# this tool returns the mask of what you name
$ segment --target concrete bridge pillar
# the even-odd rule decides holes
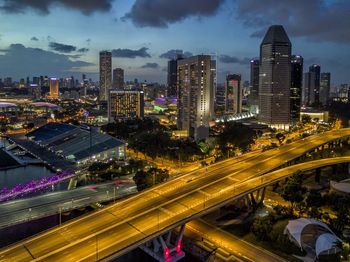
[[[69,190],[71,190],[76,188],[78,180],[76,179],[78,178],[72,178],[69,180],[68,189]]]
[[[175,243],[171,243],[172,230],[162,235],[158,236],[151,240],[140,246],[141,249],[155,259],[160,262],[168,262],[172,261],[173,262],[178,261],[184,257],[185,253],[181,249],[183,234],[184,234],[185,224],[180,227],[179,233],[176,239]]]

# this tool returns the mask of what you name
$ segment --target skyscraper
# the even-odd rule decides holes
[[[260,49],[259,96],[259,122],[264,123],[272,127],[280,129],[288,129],[290,124],[290,97],[291,75],[291,43],[282,25],[273,25],[268,30],[261,44]]]
[[[301,101],[303,77],[303,57],[297,55],[293,55],[291,59],[291,79],[290,100],[290,107],[291,121],[292,125],[294,125],[299,122],[300,118]]]
[[[183,56],[180,54],[178,54],[176,59],[169,60],[168,63],[168,70],[167,81],[168,87],[167,92],[167,96],[176,96],[177,94],[177,64],[179,60],[183,59]]]
[[[309,67],[309,71],[310,73],[314,73],[314,103],[319,104],[320,102],[320,66],[316,64],[314,64]]]
[[[250,112],[257,114],[259,113],[259,60],[257,59],[253,59],[250,63],[250,91],[249,100]]]
[[[320,82],[320,102],[322,105],[326,105],[329,99],[330,93],[330,85],[331,75],[328,71],[327,73],[321,73]]]
[[[99,55],[100,75],[100,95],[99,97],[101,101],[107,101],[108,96],[108,92],[112,87],[112,53],[108,51],[101,51]]]
[[[124,88],[124,70],[121,68],[115,68],[113,71],[113,88],[119,90],[123,90]]]
[[[313,72],[306,72],[304,75],[303,81],[302,96],[302,104],[305,105],[311,105],[315,103],[315,73]]]
[[[178,61],[177,65],[178,85],[178,95],[177,93],[178,101],[178,108],[177,125],[178,129],[187,131],[190,138],[196,140],[206,139],[209,135],[209,121],[214,115],[214,93],[215,75],[216,69],[212,67],[215,64],[210,55],[198,55]]]
[[[225,99],[225,113],[230,114],[234,114],[241,113],[242,109],[242,98],[243,94],[241,84],[241,75],[235,74],[231,74],[233,75],[227,75],[226,78]]]
[[[55,78],[50,78],[50,93],[49,98],[54,99],[58,99],[59,95],[59,79]]]

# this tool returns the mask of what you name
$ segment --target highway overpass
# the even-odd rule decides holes
[[[322,145],[343,139],[347,139],[350,135],[350,129],[341,129],[317,135],[283,146],[278,149],[270,150],[257,155],[240,157],[242,161],[233,164],[229,161],[223,161],[209,167],[172,180],[128,198],[99,211],[75,220],[7,248],[0,251],[0,261],[88,261],[105,260],[125,253],[162,234],[167,232],[175,227],[182,225],[234,200],[284,178],[289,174],[285,171],[306,170],[339,163],[350,162],[350,157],[327,159],[305,163],[293,166],[261,176],[289,162]]]

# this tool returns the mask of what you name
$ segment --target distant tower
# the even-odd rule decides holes
[[[233,74],[231,75],[227,75],[226,78],[225,99],[225,113],[230,114],[234,114],[241,113],[242,111],[242,98],[243,94],[241,84],[241,75],[237,74]]]
[[[257,59],[253,59],[250,63],[250,93],[249,98],[250,112],[257,114],[259,113],[259,60]]]
[[[108,51],[101,51],[99,55],[100,75],[100,101],[107,101],[108,97],[108,92],[112,87],[112,53]]]
[[[321,73],[320,82],[320,102],[322,105],[326,105],[328,102],[330,94],[330,85],[331,75],[328,71],[327,73]]]
[[[115,68],[113,71],[113,89],[122,90],[124,89],[124,70],[121,68]]]
[[[58,99],[59,97],[59,79],[55,78],[50,78],[50,93],[49,97],[52,99]]]
[[[178,110],[177,123],[178,129],[187,131],[190,138],[196,140],[206,139],[209,135],[209,121],[213,118],[214,112],[214,89],[216,68],[214,66],[215,62],[212,60],[210,55],[198,55],[178,61],[177,65],[178,85],[178,95]]]
[[[308,72],[304,73],[303,83],[302,94],[302,104],[305,105],[310,105],[315,103],[315,73],[313,72]]]
[[[167,92],[167,96],[175,96],[176,98],[177,92],[177,65],[179,60],[183,59],[183,56],[179,54],[178,54],[176,59],[169,60],[168,63],[168,72],[167,81],[168,87]]]
[[[301,99],[302,92],[303,74],[303,57],[301,56],[293,55],[291,59],[291,79],[290,100],[290,107],[291,121],[292,125],[294,125],[298,123],[300,119]]]
[[[316,64],[314,64],[309,67],[309,71],[310,73],[314,73],[314,103],[319,104],[320,102],[320,66]]]
[[[260,47],[259,98],[259,122],[263,123],[275,128],[282,129],[289,129],[290,123],[290,97],[291,75],[291,43],[282,25],[274,25],[269,28],[262,42]]]

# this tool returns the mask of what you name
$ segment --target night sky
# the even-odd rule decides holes
[[[304,71],[313,63],[321,64],[321,72],[332,72],[332,84],[350,83],[350,0],[344,0],[229,0],[7,0],[0,0],[0,79],[10,75],[16,80],[30,76],[44,75],[62,77],[73,75],[80,78],[83,72],[97,81],[98,71],[98,52],[105,49],[113,51],[113,67],[124,67],[126,81],[136,77],[140,80],[166,82],[166,74],[167,60],[177,52],[183,52],[187,55],[204,53],[217,55],[219,83],[223,81],[224,75],[228,73],[241,73],[244,80],[249,80],[249,59],[259,56],[259,45],[266,30],[272,24],[283,24],[291,40],[293,53],[304,56]]]

